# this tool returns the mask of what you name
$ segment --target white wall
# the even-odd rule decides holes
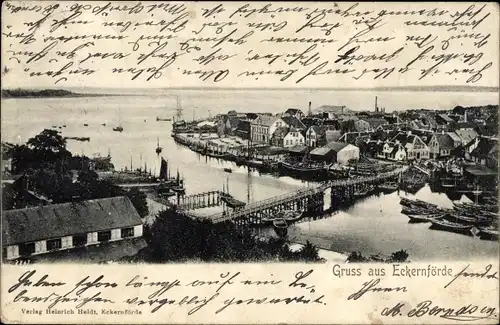
[[[134,226],[134,237],[139,237],[143,235],[143,225],[136,225],[138,226]]]
[[[359,148],[355,146],[351,145],[348,145],[345,147],[337,153],[337,162],[341,164],[347,164],[349,160],[354,159],[359,159]]]
[[[46,242],[44,239],[43,241],[39,241],[35,242],[35,254],[42,253],[47,251]]]

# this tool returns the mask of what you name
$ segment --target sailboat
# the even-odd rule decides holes
[[[157,144],[156,153],[159,155],[162,151],[162,147],[160,147],[159,142],[159,136],[157,139]]]
[[[121,124],[121,120],[120,111],[118,115],[119,119],[119,125],[117,127],[113,128],[113,131],[122,132],[123,130],[123,128]]]
[[[160,180],[164,180],[164,181],[168,180],[168,164],[166,160],[162,157],[161,159],[160,174],[159,176]]]

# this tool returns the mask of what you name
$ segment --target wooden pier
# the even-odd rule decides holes
[[[247,204],[234,198],[230,194],[220,191],[216,190],[214,191],[210,191],[188,195],[177,195],[177,203],[174,203],[165,198],[158,196],[149,198],[161,204],[168,206],[176,206],[180,210],[185,212],[204,208],[220,206],[224,205],[231,208],[241,208]]]
[[[339,204],[354,200],[356,191],[364,188],[367,186],[376,186],[390,179],[396,178],[399,174],[405,171],[407,167],[403,167],[393,171],[379,174],[371,177],[362,177],[354,179],[341,180],[337,180],[326,182],[316,187],[303,189],[246,205],[245,207],[212,215],[205,217],[213,223],[232,222],[239,226],[246,227],[250,225],[258,225],[262,224],[262,218],[266,216],[275,214],[280,211],[291,209],[302,209],[307,213],[320,213],[330,209]],[[324,205],[327,200],[329,204]]]

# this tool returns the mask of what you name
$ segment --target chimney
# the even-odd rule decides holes
[[[375,112],[378,112],[377,99],[378,99],[376,95],[375,100]]]
[[[344,113],[344,107],[346,106],[342,106],[341,109],[342,116]]]
[[[308,106],[308,115],[312,115],[311,106],[311,101],[309,101]]]
[[[467,122],[467,111],[465,111],[464,114],[464,122]]]

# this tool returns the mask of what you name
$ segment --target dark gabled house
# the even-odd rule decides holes
[[[493,138],[480,137],[476,143],[475,148],[465,157],[486,167],[497,169],[498,165],[498,159],[497,155],[498,145],[498,140]]]
[[[235,131],[235,134],[243,139],[250,140],[251,124],[251,122],[247,120],[239,120],[238,124]]]
[[[431,158],[446,157],[450,156],[452,152],[455,147],[455,142],[453,138],[449,134],[445,133],[436,133],[432,135],[432,136],[428,144],[430,152]]]
[[[48,205],[37,207],[4,211],[2,215],[2,246],[4,259],[8,261],[20,258],[27,258],[34,261],[57,260],[64,258],[90,260],[97,262],[102,262],[119,259],[137,254],[140,249],[147,246],[142,236],[143,232],[143,224],[139,215],[129,199],[124,196],[101,199]]]
[[[285,115],[281,117],[283,118],[282,119],[289,127],[294,128],[294,129],[299,131],[307,129],[306,125],[305,124],[301,122],[301,120],[294,116]]]

